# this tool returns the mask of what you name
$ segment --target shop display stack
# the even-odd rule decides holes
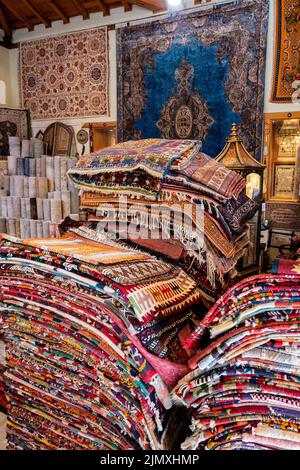
[[[158,449],[164,447],[164,432],[168,423],[168,410],[172,405],[168,391],[187,370],[188,351],[180,348],[179,331],[196,327],[198,315],[190,307],[201,300],[201,294],[194,281],[180,269],[137,251],[122,248],[109,241],[93,242],[73,232],[60,239],[51,239],[22,241],[5,235],[1,238],[0,259],[1,293],[0,302],[4,324],[4,335],[7,357],[7,368],[4,375],[8,405],[7,436],[9,449]],[[150,329],[162,331],[158,341],[154,341],[152,346],[144,342]],[[141,331],[138,336],[134,329],[142,325]],[[156,352],[160,346],[161,356]],[[149,320],[143,323],[144,316]]]
[[[199,151],[199,143],[192,141],[151,140],[122,144],[82,158],[70,173],[78,186],[93,187],[95,198],[103,197],[98,213],[107,210],[108,222],[117,221],[122,230],[124,220],[119,211],[117,196],[126,194],[144,210],[151,204],[153,221],[159,221],[158,229],[164,229],[156,215],[160,193],[162,207],[177,201],[170,222],[171,236],[167,239],[113,239],[111,232],[101,231],[91,221],[72,228],[60,239],[18,239],[4,234],[0,241],[0,279],[2,288],[0,295],[7,360],[7,366],[4,376],[8,406],[8,449],[177,449],[189,429],[189,410],[174,408],[170,392],[190,370],[189,361],[198,351],[193,339],[209,304],[213,303],[217,284],[226,285],[225,274],[233,271],[238,258],[248,244],[245,224],[257,207],[243,193],[246,181]],[[187,207],[200,209],[199,218],[190,213],[189,225],[180,227],[181,196],[187,194]],[[188,249],[185,243],[192,234],[197,243]],[[140,225],[142,220],[130,212],[133,222]],[[107,205],[111,196],[115,204]]]
[[[200,323],[197,330],[190,338],[198,348],[197,354],[189,360],[190,373],[179,381],[173,392],[175,402],[192,409],[193,416],[190,435],[181,446],[186,450],[204,449],[214,450],[300,450],[300,360],[300,275],[299,263],[280,261],[273,274],[259,275],[241,281],[221,297]],[[207,341],[204,336],[210,336],[209,346],[203,347]]]
[[[6,410],[5,387],[3,374],[5,369],[5,346],[3,340],[3,329],[2,312],[0,307],[0,411],[4,411]],[[3,184],[4,184],[5,176],[7,176],[7,160],[0,160],[0,197],[4,193],[5,195]],[[2,232],[2,225],[0,229]],[[1,220],[0,223],[1,226]]]
[[[0,318],[0,411],[4,411],[5,413],[7,406],[7,404],[5,396],[5,384],[4,380],[5,362],[5,346],[3,340],[2,321]],[[1,314],[1,308],[0,310],[0,316]]]
[[[39,139],[21,140],[17,137],[9,137],[10,154],[7,158],[7,175],[1,175],[0,216],[0,231],[22,238],[30,238],[55,237],[59,235],[58,226],[67,215],[78,220],[79,206],[78,192],[72,183],[68,181],[67,172],[78,160],[74,157],[63,157],[59,156],[51,157],[43,155],[43,142]]]
[[[136,142],[130,141],[82,157],[76,166],[68,172],[81,194],[81,209],[87,211],[90,227],[94,227],[105,218],[112,237],[118,237],[134,246],[165,257],[177,263],[190,275],[195,279],[207,304],[211,306],[237,274],[237,263],[250,245],[246,223],[257,212],[257,203],[245,196],[245,181],[242,176],[226,168],[199,150],[201,146],[200,141],[157,139],[146,139]]]

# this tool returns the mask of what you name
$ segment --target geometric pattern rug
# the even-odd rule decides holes
[[[290,102],[296,100],[300,103],[300,0],[276,0],[276,16],[277,26],[275,52],[275,61],[276,65],[274,77],[272,101],[277,102]]]
[[[108,85],[109,81],[108,50],[108,40],[107,27],[69,33],[21,43],[20,47],[21,91],[23,105],[30,109],[32,119],[55,119],[80,116],[84,117],[104,115],[109,115]]]
[[[203,140],[202,150],[214,157],[220,152],[229,134],[233,122],[238,123],[240,134],[249,150],[258,160],[260,157],[264,94],[265,54],[268,8],[268,1],[254,0],[242,0],[224,5],[211,6],[188,13],[179,13],[151,22],[124,27],[117,30],[118,98],[118,141],[145,138],[191,139]]]
[[[12,108],[0,107],[0,157],[5,157],[9,155],[9,143],[8,136],[17,136],[21,139],[28,139],[30,136],[31,128],[30,121],[30,115],[27,109],[16,109]]]

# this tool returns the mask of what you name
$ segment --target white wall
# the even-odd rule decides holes
[[[89,20],[84,20],[80,17],[71,18],[69,24],[65,24],[61,21],[53,22],[52,28],[46,29],[43,25],[39,25],[30,33],[27,29],[17,30],[14,35],[14,42],[29,40],[51,35],[55,35],[67,32],[90,28],[102,25],[106,25],[147,18],[149,22],[151,17],[156,16],[150,11],[134,5],[131,12],[124,13],[123,8],[111,9],[111,15],[107,17],[103,17],[102,13],[91,14]],[[300,110],[300,104],[291,104],[271,103],[270,100],[272,89],[272,83],[274,67],[274,51],[276,30],[275,19],[275,0],[270,0],[270,6],[266,74],[265,97],[265,112],[292,111]],[[103,121],[115,121],[117,116],[116,87],[117,78],[116,69],[116,35],[115,31],[109,31],[109,38],[110,83],[110,115],[93,118],[86,118],[64,119],[63,122],[73,126],[76,133],[81,128],[84,122]],[[18,49],[11,49],[9,52],[9,59],[10,79],[12,94],[9,104],[16,106],[21,105],[19,93],[19,66]],[[40,129],[45,129],[52,121],[32,121],[33,135]],[[193,0],[185,0],[185,7],[188,8],[195,6]],[[226,0],[214,0],[218,3],[226,2]],[[77,149],[81,154],[81,148]]]
[[[19,99],[17,96],[16,90],[18,90],[19,86],[15,89],[15,87],[13,86],[11,78],[13,73],[10,67],[10,53],[11,51],[1,46],[0,47],[0,80],[4,81],[6,85],[6,103],[3,103],[10,107],[17,107],[19,104]]]

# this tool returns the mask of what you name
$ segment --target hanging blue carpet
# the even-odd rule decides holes
[[[223,147],[234,121],[240,126],[240,133],[248,150],[260,160],[260,146],[262,130],[266,34],[267,30],[267,2],[259,0],[244,0],[224,5],[211,7],[187,14],[177,14],[154,22],[121,28],[117,32],[118,90],[118,141],[154,137],[159,137],[171,139],[195,139],[203,141],[203,151],[215,157]]]

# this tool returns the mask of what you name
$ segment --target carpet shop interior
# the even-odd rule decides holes
[[[300,450],[300,0],[21,0],[0,0],[0,450],[152,450],[169,451],[241,450]]]

